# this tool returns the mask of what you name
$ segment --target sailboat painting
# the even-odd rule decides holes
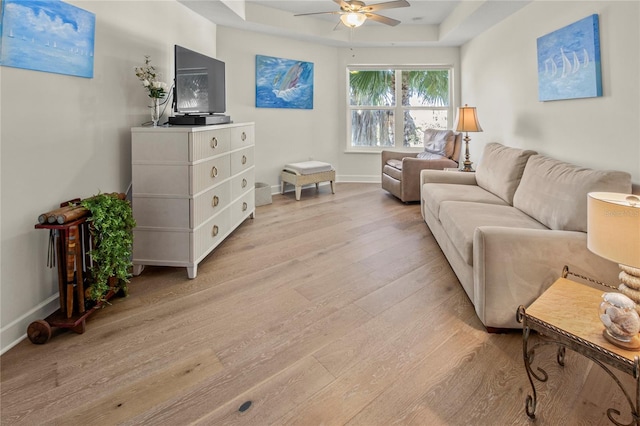
[[[314,63],[260,55],[256,55],[256,107],[269,108],[313,109],[314,69]]]
[[[58,0],[2,0],[0,15],[0,65],[4,66],[76,76],[92,79],[94,64],[95,14]]]
[[[602,96],[602,88],[598,15],[594,14],[567,26],[550,33],[537,39],[538,78],[539,100],[544,101],[596,97]]]

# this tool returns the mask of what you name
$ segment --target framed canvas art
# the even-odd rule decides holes
[[[95,14],[58,0],[2,0],[0,26],[0,65],[12,67],[92,78],[94,61]]]
[[[256,107],[265,108],[280,108],[313,109],[313,96],[314,68],[313,63],[295,60],[260,55],[256,55]]]
[[[595,97],[602,96],[601,66],[600,59],[599,24],[598,15],[594,14],[576,22],[537,39],[537,47],[539,99],[541,101]]]

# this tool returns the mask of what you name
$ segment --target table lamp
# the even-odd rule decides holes
[[[454,127],[455,131],[467,133],[464,138],[466,147],[465,148],[465,156],[464,167],[461,171],[469,172],[473,171],[469,153],[469,143],[470,139],[467,132],[481,132],[483,131],[478,121],[477,115],[475,107],[469,107],[466,103],[464,107],[459,107],[458,110],[456,120]]]
[[[605,294],[603,304],[610,303],[614,304],[609,313],[603,312],[601,306],[601,319],[605,325],[604,338],[621,347],[636,349],[640,346],[640,338],[636,329],[640,322],[637,318],[640,313],[640,197],[635,195],[603,192],[593,192],[588,194],[587,207],[588,218],[587,223],[587,246],[590,251],[606,259],[618,263],[621,270],[619,275],[620,283],[618,289],[622,293],[616,296]],[[627,298],[633,302],[630,307],[634,312],[630,313]],[[620,334],[620,329],[628,331]]]

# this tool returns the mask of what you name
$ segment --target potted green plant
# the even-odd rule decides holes
[[[83,200],[79,203],[89,211],[90,231],[95,245],[90,252],[93,262],[90,273],[88,297],[95,302],[104,301],[107,293],[111,290],[115,293],[122,291],[126,294],[127,290],[127,284],[131,276],[132,260],[133,229],[136,224],[134,220],[130,203],[118,194],[100,194]]]

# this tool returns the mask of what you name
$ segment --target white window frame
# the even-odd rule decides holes
[[[452,127],[455,119],[454,115],[454,65],[414,65],[410,66],[404,65],[349,65],[346,69],[346,152],[367,153],[378,153],[384,150],[422,151],[422,147],[404,147],[404,112],[407,110],[447,110],[447,129]],[[395,106],[377,106],[373,107],[353,106],[350,103],[350,80],[349,76],[351,71],[361,71],[384,70],[382,69],[394,70],[396,74],[396,82],[401,81],[401,71],[408,71],[449,70],[449,107],[419,106],[405,106],[401,105],[402,93],[402,84],[396,84],[395,91]],[[394,139],[395,145],[386,147],[368,147],[352,146],[352,124],[351,120],[352,114],[352,110],[363,110],[369,109],[374,110],[392,110],[394,114]],[[396,119],[401,116],[401,120]]]

